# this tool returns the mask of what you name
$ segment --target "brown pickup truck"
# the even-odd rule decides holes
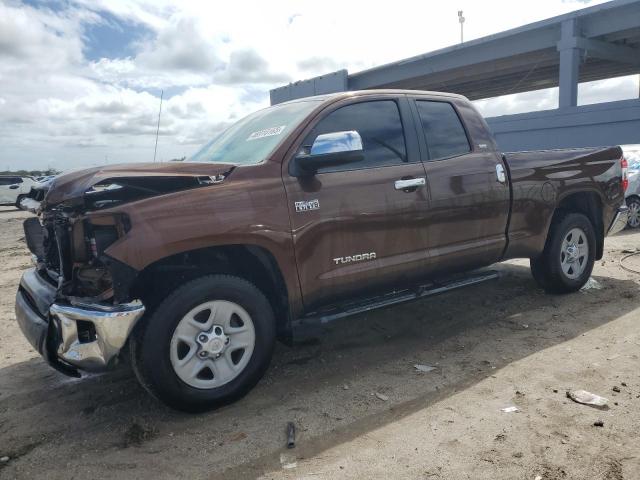
[[[174,408],[195,412],[223,404],[246,394],[267,370],[276,339],[288,340],[330,320],[492,279],[492,271],[471,271],[511,258],[529,258],[534,279],[549,293],[578,291],[589,278],[595,261],[603,256],[604,237],[625,227],[626,165],[620,147],[500,153],[485,122],[467,99],[457,95],[414,91],[376,90],[312,97],[265,108],[237,122],[184,163],[143,163],[95,168],[58,176],[49,187],[22,202],[39,214],[24,221],[26,239],[36,266],[23,275],[16,298],[16,318],[29,341],[54,368],[71,375],[107,368],[127,351],[139,380],[148,391]]]

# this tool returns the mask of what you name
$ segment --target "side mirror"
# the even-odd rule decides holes
[[[362,140],[357,131],[342,131],[319,135],[315,140],[309,153],[300,154],[294,158],[291,174],[297,177],[310,176],[315,174],[319,169],[334,166],[357,162],[364,159]]]

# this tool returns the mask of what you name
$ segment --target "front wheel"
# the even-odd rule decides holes
[[[629,228],[633,228],[634,229],[640,227],[640,199],[636,197],[628,198],[626,202],[629,209],[628,214],[628,220],[627,224]]]
[[[537,283],[549,293],[566,293],[578,291],[588,280],[592,272],[595,260],[596,240],[594,228],[590,221],[585,215],[576,213],[559,213],[552,222],[543,253],[538,257],[530,261],[533,276]]]
[[[269,365],[275,342],[275,322],[271,305],[259,289],[242,278],[224,275],[211,275],[196,279],[177,289],[162,302],[136,332],[132,340],[132,363],[136,374],[141,383],[151,394],[175,409],[191,412],[203,411],[228,403],[245,395],[261,378]]]

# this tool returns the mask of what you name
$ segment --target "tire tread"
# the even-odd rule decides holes
[[[595,259],[595,230],[590,220],[584,214],[563,210],[558,210],[552,220],[542,254],[538,257],[530,260],[532,274],[536,282],[548,293],[568,293],[577,291],[585,284],[591,274]],[[560,235],[567,230],[566,224],[575,225],[575,223],[584,223],[587,227],[586,234],[589,240],[589,263],[582,277],[576,282],[566,278],[557,257],[559,253],[557,250],[558,244],[561,240]]]
[[[205,411],[231,402],[245,395],[260,379],[268,368],[275,341],[275,323],[270,303],[264,294],[252,283],[244,278],[225,274],[209,274],[191,280],[173,291],[151,311],[142,320],[136,327],[131,339],[131,361],[134,373],[142,387],[155,398],[176,409],[193,413]],[[264,360],[243,382],[237,382],[248,368],[231,382],[211,391],[200,390],[193,395],[184,395],[184,391],[197,390],[184,384],[183,393],[184,398],[180,398],[180,394],[172,391],[166,384],[160,384],[157,378],[159,362],[149,361],[149,357],[157,354],[157,350],[150,352],[145,349],[154,347],[144,343],[148,338],[149,329],[172,320],[165,315],[175,304],[206,283],[224,285],[246,292],[246,296],[254,296],[253,301],[262,305],[260,307],[266,318],[265,322],[267,337],[261,339],[265,344]],[[210,395],[208,399],[205,392],[218,391],[222,389],[226,391],[223,395]],[[172,370],[165,375],[176,375]],[[254,323],[259,319],[251,317]],[[224,388],[232,385],[235,388]]]

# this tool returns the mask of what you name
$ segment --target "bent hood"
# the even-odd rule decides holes
[[[56,177],[51,184],[44,201],[47,206],[51,206],[67,202],[75,204],[82,203],[87,193],[97,186],[107,187],[100,191],[92,191],[93,198],[121,197],[125,194],[132,197],[131,200],[222,182],[231,172],[235,167],[230,164],[197,163],[189,162],[184,163],[170,162],[168,163],[142,163],[113,165],[73,171]],[[110,190],[108,185],[118,185]],[[127,200],[122,197],[120,201]]]

